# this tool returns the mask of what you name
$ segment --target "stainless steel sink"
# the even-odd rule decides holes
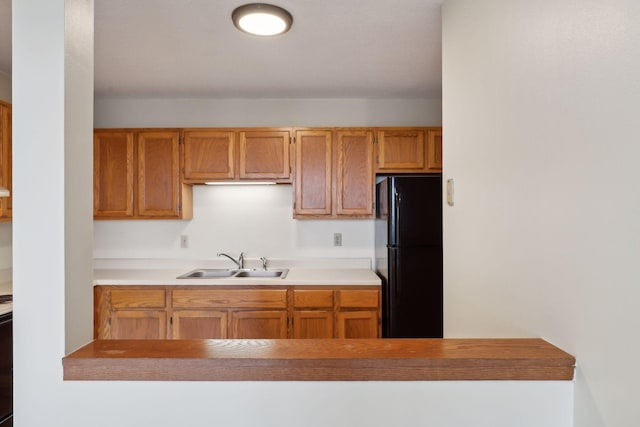
[[[289,271],[288,269],[260,270],[245,269],[195,269],[177,277],[177,279],[205,279],[228,278],[277,278],[284,279]]]
[[[177,277],[178,279],[199,278],[207,279],[212,278],[221,278],[230,277],[237,273],[239,270],[221,269],[195,269]]]
[[[288,272],[288,269],[281,269],[277,270],[246,270],[240,271],[233,276],[234,277],[242,278],[243,277],[271,278],[279,277],[284,278]]]

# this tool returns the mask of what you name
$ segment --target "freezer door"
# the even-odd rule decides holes
[[[389,269],[388,280],[383,281],[383,337],[406,338],[443,338],[443,298],[442,275],[442,249],[437,247],[419,247],[417,248],[389,248],[388,254],[389,260]]]
[[[389,246],[400,246],[404,247],[442,245],[442,181],[440,175],[427,175],[423,176],[395,176],[389,178],[388,193],[389,206],[388,241]]]

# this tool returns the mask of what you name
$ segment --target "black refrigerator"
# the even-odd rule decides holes
[[[440,173],[415,176],[388,176],[377,184],[377,202],[375,232],[376,270],[382,281],[382,338],[443,338],[442,209],[442,179]]]

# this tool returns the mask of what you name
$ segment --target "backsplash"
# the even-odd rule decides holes
[[[94,221],[94,258],[216,259],[218,251],[236,255],[243,250],[247,257],[257,259],[261,257],[286,259],[323,258],[372,258],[374,250],[374,220],[293,220],[292,185],[267,186],[194,186],[194,214],[192,220],[150,220]],[[342,247],[333,247],[333,233],[342,233]],[[187,236],[188,248],[180,248],[181,236]]]

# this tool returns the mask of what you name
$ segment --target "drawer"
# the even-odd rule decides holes
[[[339,293],[339,302],[341,308],[377,308],[379,299],[379,290],[341,290]]]
[[[286,308],[287,302],[286,289],[254,289],[232,290],[200,290],[180,289],[172,291],[172,304],[174,308],[218,308],[222,307],[245,308]]]
[[[333,290],[294,290],[294,308],[333,308]]]
[[[110,296],[111,306],[114,308],[165,308],[165,292],[163,289],[141,290],[121,290],[115,289],[110,291]]]

